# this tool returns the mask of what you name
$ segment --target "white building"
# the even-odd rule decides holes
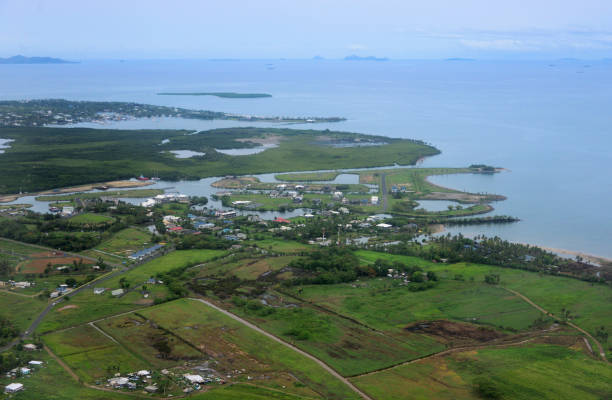
[[[34,366],[39,366],[43,365],[43,361],[32,360],[28,362],[29,365]]]
[[[379,197],[377,196],[371,196],[371,204],[374,205],[378,205],[379,201]]]
[[[204,383],[204,379],[201,375],[184,374],[183,377],[192,384],[197,383]]]
[[[26,350],[32,351],[33,350],[37,350],[37,346],[34,344],[28,343],[30,344],[26,344],[22,347]]]
[[[118,289],[111,291],[111,295],[117,297],[115,296],[120,296],[124,293],[124,289]]]
[[[5,393],[14,393],[23,390],[24,387],[23,384],[19,383],[12,383],[6,386],[5,387]]]
[[[106,288],[94,288],[93,292],[97,295],[101,294],[105,292]]]

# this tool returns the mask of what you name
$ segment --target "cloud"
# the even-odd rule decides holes
[[[469,39],[460,39],[460,43],[465,46],[471,48],[483,50],[491,50],[514,51],[533,51],[538,50],[541,48],[532,43],[528,43],[522,40],[512,39],[487,39],[483,40]]]

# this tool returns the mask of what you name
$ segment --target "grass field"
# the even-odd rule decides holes
[[[46,252],[42,253],[32,254],[30,259],[23,264],[18,272],[23,273],[29,273],[38,274],[44,272],[49,264],[53,269],[57,266],[63,266],[65,265],[72,266],[74,262],[78,263],[82,261],[83,264],[93,264],[93,261],[79,257],[68,257],[54,256]]]
[[[36,298],[27,297],[9,293],[0,292],[0,314],[12,321],[19,330],[23,332],[25,330],[30,326],[33,320],[47,305],[47,301]]]
[[[27,256],[44,251],[40,246],[35,246],[20,242],[16,242],[2,238],[0,238],[0,252],[10,254],[14,254]]]
[[[83,213],[69,218],[69,222],[76,224],[81,224],[83,225],[92,224],[109,223],[114,221],[115,219],[111,217],[99,214],[89,213]]]
[[[261,240],[254,242],[258,247],[276,252],[285,253],[296,253],[304,251],[311,251],[312,247],[298,242],[286,240],[267,239],[265,240]]]
[[[62,367],[58,362],[44,351],[40,351],[33,355],[37,360],[43,361],[43,366],[35,368],[33,372],[26,378],[14,380],[7,378],[3,375],[0,376],[0,386],[4,387],[10,383],[15,381],[24,384],[24,390],[10,396],[11,399],[20,400],[71,400],[75,399],[84,400],[121,400],[132,399],[135,397],[125,394],[115,393],[87,388],[73,379]]]
[[[111,238],[104,241],[99,245],[95,247],[95,249],[114,254],[121,257],[125,257],[150,245],[151,234],[143,230],[136,228],[127,228],[115,233]]]
[[[545,309],[559,316],[563,308],[570,311],[573,322],[594,335],[599,327],[604,326],[608,332],[612,332],[612,321],[610,317],[612,300],[612,289],[608,286],[600,284],[594,284],[570,278],[540,274],[521,270],[482,265],[460,263],[451,265],[430,263],[413,257],[400,256],[368,251],[360,251],[356,253],[364,263],[373,262],[378,258],[400,261],[408,265],[419,265],[427,270],[433,270],[445,279],[452,279],[456,274],[461,274],[466,281],[482,282],[486,274],[499,274],[501,278],[500,286],[515,290],[526,296]],[[604,345],[609,355],[609,343]]]
[[[44,341],[55,354],[64,360],[78,376],[86,382],[91,383],[98,379],[109,376],[108,368],[114,366],[118,367],[120,373],[132,372],[149,367],[148,363],[136,357],[121,346],[115,343],[95,329],[87,324],[73,328],[44,336]]]
[[[194,300],[181,299],[173,302],[143,310],[141,314],[186,340],[210,354],[214,354],[220,368],[236,369],[244,368],[250,373],[267,374],[290,373],[309,388],[328,398],[337,399],[357,398],[355,394],[348,387],[325,371],[312,361],[213,309]],[[295,385],[291,390],[298,393],[304,391]],[[264,385],[266,381],[254,381]]]
[[[340,172],[334,172],[324,172],[302,173],[297,173],[279,174],[275,175],[276,180],[295,182],[322,181],[332,181],[338,176]]]
[[[116,190],[93,192],[74,193],[58,195],[45,195],[36,197],[36,201],[58,202],[56,201],[69,201],[77,199],[94,199],[102,197],[125,198],[146,198],[155,196],[164,193],[164,191],[159,189],[127,189],[125,190]]]
[[[252,311],[247,307],[234,307],[232,311],[249,319],[259,326],[323,360],[341,374],[348,376],[386,367],[426,355],[444,349],[443,345],[424,335],[408,334],[401,338],[385,335],[362,326],[351,321],[313,308],[289,298],[284,301],[299,307],[279,308],[268,314]]]
[[[565,399],[569,400],[578,399],[603,399],[612,397],[612,368],[608,365],[591,359],[575,349],[557,345],[541,344],[533,344],[520,347],[513,347],[501,349],[487,349],[458,353],[442,358],[433,358],[423,361],[352,379],[353,383],[379,400],[396,399],[482,399],[474,390],[474,382],[484,378],[500,396],[488,398],[517,399]]]

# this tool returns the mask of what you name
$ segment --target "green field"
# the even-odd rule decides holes
[[[603,399],[612,397],[612,369],[609,365],[595,361],[574,349],[556,345],[542,344],[533,344],[520,347],[512,347],[501,349],[487,349],[458,353],[442,358],[433,358],[423,361],[352,379],[353,383],[378,400],[397,399],[472,399],[493,398],[522,400],[535,399],[585,399]],[[480,379],[488,383],[500,397],[482,397],[475,392],[474,386]]]
[[[89,213],[84,213],[71,217],[69,220],[71,223],[83,225],[94,224],[107,223],[112,223],[115,219],[111,217],[99,214]]]
[[[308,245],[293,241],[283,240],[268,239],[264,240],[259,240],[255,242],[258,247],[276,252],[285,253],[296,253],[304,251],[308,251],[312,250],[312,247]]]
[[[364,148],[354,147],[338,148],[316,144],[321,131],[263,128],[224,128],[186,135],[187,131],[175,130],[115,130],[76,128],[30,128],[0,128],[0,137],[15,140],[0,159],[0,170],[4,171],[0,179],[0,193],[18,193],[20,189],[30,192],[95,182],[103,182],[133,177],[142,174],[150,176],[154,174],[165,180],[190,179],[214,176],[237,175],[303,170],[368,167],[391,165],[395,163],[410,165],[422,157],[439,153],[437,149],[418,141],[403,139],[394,139],[340,132],[325,132],[326,137],[342,140],[360,139],[386,141],[387,145]],[[258,154],[235,156],[219,153],[214,149],[249,148],[257,145],[247,140],[267,138],[273,136],[279,138],[279,146]],[[205,156],[194,159],[177,159],[167,151],[185,149],[204,152]],[[31,169],[31,160],[36,160],[39,168]],[[110,196],[111,192],[104,192],[94,196]],[[71,199],[75,195],[67,195],[59,198]],[[165,139],[169,139],[168,143],[160,144]]]
[[[301,173],[297,173],[279,174],[275,175],[276,180],[295,182],[322,181],[331,181],[335,179],[341,172],[323,172]]]
[[[52,250],[47,248],[26,244],[27,243],[13,241],[2,238],[0,238],[0,253],[13,254],[27,256],[34,254],[43,252],[47,250]]]
[[[21,296],[17,294],[0,291],[0,315],[1,315],[7,318],[22,332],[26,330],[31,324],[34,319],[47,305],[47,301],[36,298]]]
[[[55,359],[48,355],[45,351],[41,351],[32,356],[36,359],[44,362],[43,367],[36,367],[32,373],[26,378],[15,380],[24,384],[24,390],[10,396],[11,399],[22,400],[38,400],[42,399],[51,400],[72,400],[76,399],[89,400],[120,400],[133,399],[134,397],[127,394],[115,393],[92,389],[84,386],[75,380],[65,371]],[[3,387],[15,381],[2,375],[0,377],[0,386]]]
[[[122,257],[126,257],[135,252],[145,248],[151,244],[150,241],[151,237],[150,233],[138,228],[127,228],[115,233],[114,233],[112,237],[104,241],[99,245],[95,249]],[[102,255],[98,252],[94,252],[98,256]],[[116,258],[113,262],[117,262]]]
[[[244,368],[250,371],[269,374],[283,372],[290,373],[309,388],[330,399],[358,398],[346,385],[328,373],[312,361],[217,311],[194,300],[183,299],[141,311],[142,315],[153,320],[159,325],[173,332],[197,347],[205,349],[212,354],[219,354],[216,358],[220,368]]]
[[[93,192],[86,192],[57,195],[45,195],[36,197],[36,201],[58,202],[56,201],[69,201],[77,199],[94,199],[102,197],[125,198],[146,198],[155,196],[164,193],[164,191],[159,189],[127,189],[125,190],[116,190]]]
[[[120,373],[126,373],[148,368],[148,364],[135,356],[121,346],[115,343],[95,329],[88,325],[84,325],[44,336],[44,341],[54,353],[58,356],[85,382],[92,383],[99,379],[109,377],[108,367],[117,366]]]
[[[500,286],[515,290],[526,296],[540,306],[560,317],[562,309],[570,310],[573,322],[594,335],[599,327],[604,326],[608,332],[612,331],[612,320],[610,316],[610,304],[612,304],[612,289],[608,286],[601,284],[595,284],[575,279],[558,276],[542,275],[532,272],[514,269],[463,263],[450,265],[427,262],[414,257],[400,256],[368,251],[358,251],[357,255],[362,259],[364,263],[373,262],[378,258],[386,259],[390,261],[397,260],[408,265],[417,265],[436,272],[445,279],[452,279],[456,274],[461,274],[467,283],[472,277],[476,283],[482,282],[486,274],[496,273],[501,276]],[[610,355],[609,346],[604,344],[606,350]]]

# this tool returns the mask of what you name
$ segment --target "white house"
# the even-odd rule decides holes
[[[28,368],[26,367],[22,367],[21,366],[20,371],[22,375],[26,375],[30,374],[31,370]]]
[[[39,366],[43,365],[43,361],[32,360],[28,362],[29,365],[34,366]]]
[[[121,289],[118,289],[111,291],[111,295],[114,296],[121,296],[124,292],[124,290],[120,288]]]
[[[384,228],[386,229],[392,227],[392,225],[384,223],[380,223],[376,225],[376,226],[380,228]]]
[[[30,351],[37,350],[37,346],[34,344],[28,343],[30,344],[27,344],[23,345],[23,348]]]
[[[14,393],[23,390],[24,387],[23,384],[19,383],[12,383],[6,386],[5,387],[5,392],[8,393]]]
[[[204,379],[201,375],[184,374],[183,377],[192,384],[197,383],[204,383]]]
[[[379,201],[379,197],[377,196],[371,196],[371,204],[374,205],[378,205]]]
[[[107,288],[94,288],[93,290],[94,294],[98,295],[104,293],[106,289]]]

